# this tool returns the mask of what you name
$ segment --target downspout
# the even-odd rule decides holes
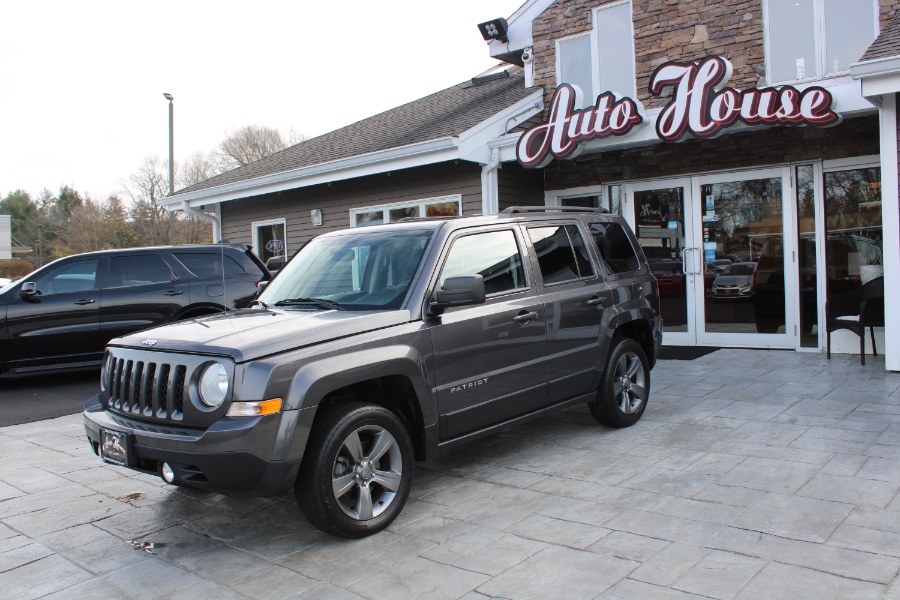
[[[221,240],[221,224],[218,218],[216,217],[190,207],[187,201],[183,201],[180,210],[198,218],[211,222],[213,226],[213,242],[217,242]]]
[[[482,167],[481,181],[482,185],[482,215],[495,214],[499,213],[499,199],[498,168],[500,164],[500,152],[499,148],[492,148],[489,162]]]

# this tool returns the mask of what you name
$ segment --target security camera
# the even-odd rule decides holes
[[[526,47],[523,52],[521,58],[524,63],[530,63],[533,59],[533,51],[532,47]]]

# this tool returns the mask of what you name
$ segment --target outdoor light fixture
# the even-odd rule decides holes
[[[503,18],[498,18],[479,24],[478,27],[485,41],[496,40],[504,43],[508,42],[508,28],[507,21]]]
[[[172,95],[168,93],[163,93],[164,98],[165,98],[170,101],[171,101],[174,99]]]

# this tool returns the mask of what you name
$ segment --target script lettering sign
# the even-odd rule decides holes
[[[749,125],[807,125],[824,127],[839,123],[841,118],[833,109],[834,100],[829,91],[820,86],[811,86],[800,90],[792,86],[756,88],[742,91],[726,86],[732,74],[732,64],[721,56],[711,56],[695,62],[668,62],[655,69],[650,81],[649,94],[659,96],[672,87],[672,97],[662,109],[656,121],[656,132],[661,141],[676,142],[688,137],[709,138],[738,123]],[[575,110],[576,98],[580,93],[577,87],[564,83],[559,85],[551,100],[546,121],[528,129],[520,136],[516,150],[518,162],[527,168],[543,167],[554,158],[572,158],[578,154],[582,143],[591,140],[625,135],[644,122],[643,109],[639,102],[631,98],[620,98],[609,92],[598,95],[593,106]]]

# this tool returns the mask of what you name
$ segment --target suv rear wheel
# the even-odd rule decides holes
[[[629,338],[614,338],[606,367],[596,398],[588,404],[594,419],[605,425],[613,427],[627,427],[637,422],[644,412],[649,395],[650,383],[650,371],[649,364],[642,346],[636,340]]]
[[[403,508],[409,493],[413,459],[412,443],[404,425],[394,413],[380,406],[353,402],[333,407],[312,435],[295,488],[298,504],[311,523],[324,531],[344,537],[359,538],[381,531],[390,524]]]

